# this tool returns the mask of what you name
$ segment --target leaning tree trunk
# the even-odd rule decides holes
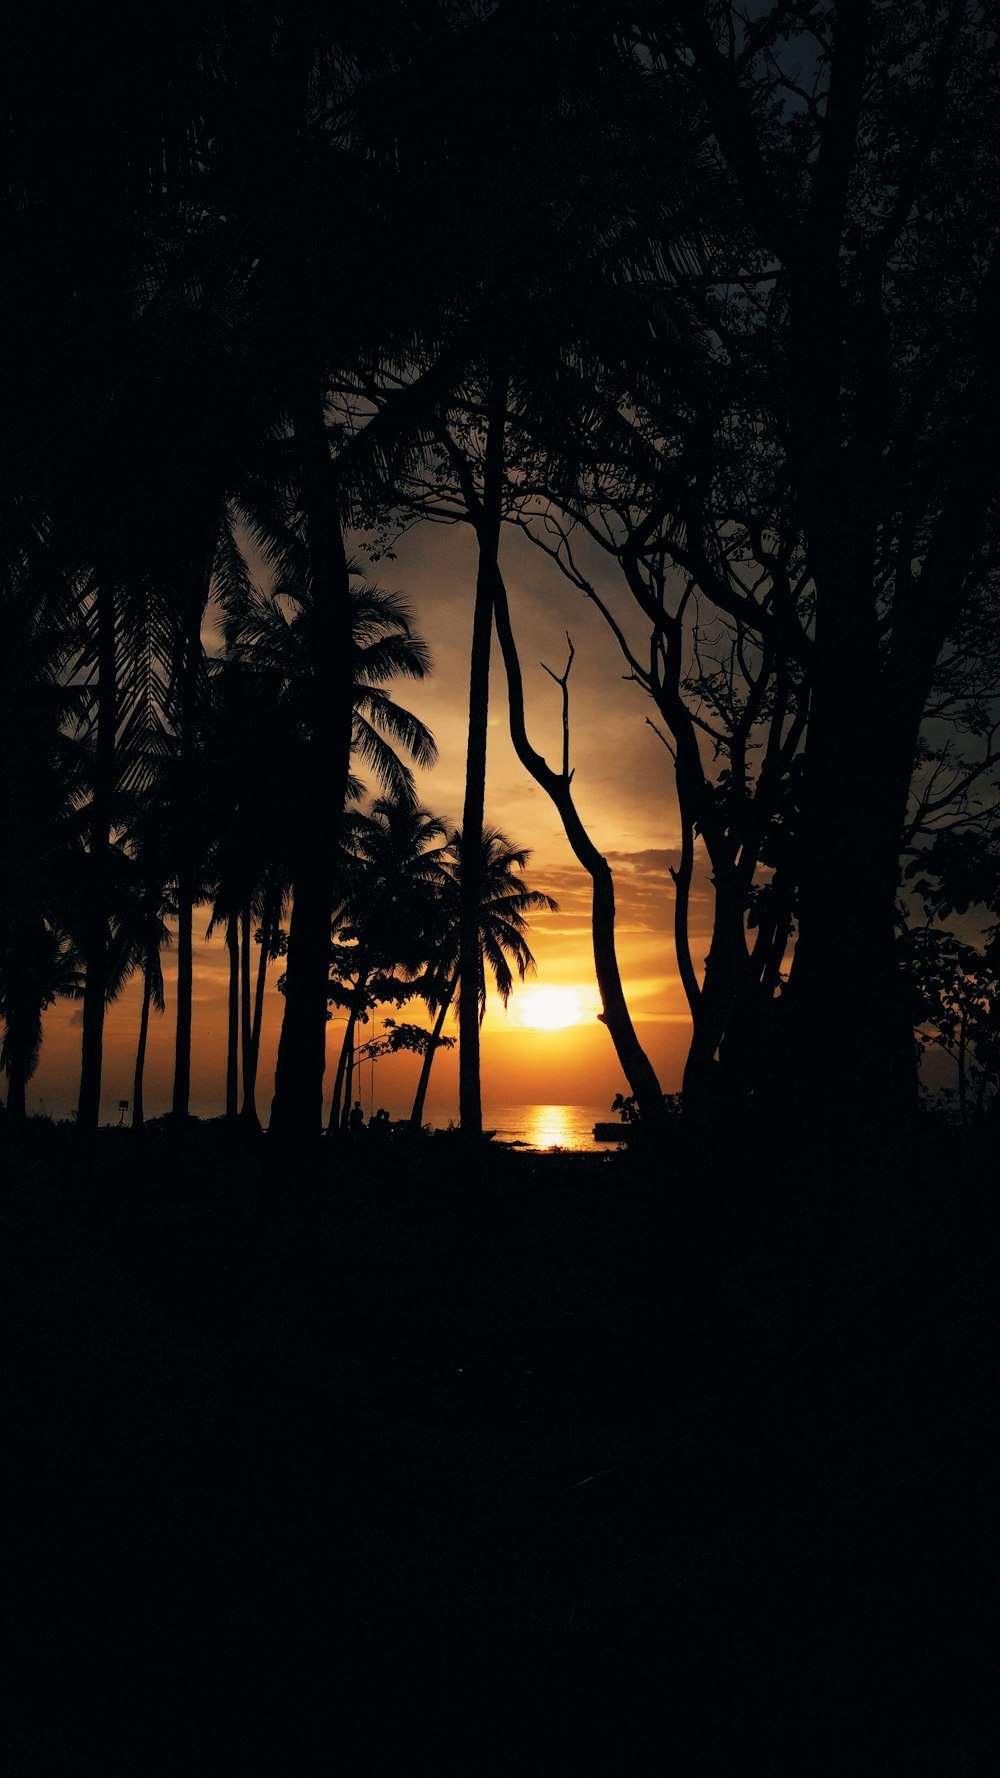
[[[453,976],[448,986],[431,1034],[431,1038],[423,1058],[420,1074],[409,1121],[412,1127],[417,1129],[421,1127],[425,1100],[432,1067],[439,1046],[445,1020],[453,999],[457,979]]]
[[[316,650],[307,751],[295,797],[291,851],[293,904],[289,932],[284,1007],[270,1124],[271,1135],[290,1145],[310,1144],[321,1133],[326,1040],[330,934],[338,844],[349,775],[353,727],[353,638],[349,572],[337,504],[337,489],[321,397],[312,394],[296,403],[293,419],[308,537],[310,586]]]
[[[506,588],[498,568],[494,580],[494,604],[498,637],[506,668],[511,739],[520,762],[552,800],[559,814],[572,851],[592,879],[592,938],[596,977],[602,1004],[601,1021],[606,1025],[621,1066],[644,1121],[652,1124],[663,1116],[663,1093],[654,1069],[638,1039],[629,1012],[618,965],[615,934],[616,913],[613,874],[606,859],[593,844],[581,820],[573,800],[569,764],[568,669],[559,681],[563,695],[563,756],[561,772],[556,773],[532,747],[526,733],[521,670],[510,622]]]
[[[463,1137],[474,1141],[482,1137],[479,982],[481,969],[480,903],[488,727],[490,657],[502,506],[507,387],[505,376],[497,375],[491,390],[486,439],[482,497],[474,515],[479,550],[471,652],[468,732],[459,893],[459,1122]]]
[[[96,586],[98,667],[97,710],[93,796],[91,805],[84,936],[85,977],[80,1085],[77,1112],[77,1129],[86,1135],[97,1129],[100,1117],[104,1023],[108,982],[110,858],[118,717],[117,674],[117,636],[114,587],[110,583]]]
[[[353,1012],[349,1019],[344,1041],[344,1070],[341,1076],[343,1099],[342,1104],[338,1109],[340,1132],[345,1135],[349,1132],[349,1121],[352,1108],[352,1101],[355,1064],[355,1041],[357,1018]]]
[[[353,1044],[354,1023],[353,1014],[349,1017],[338,1059],[327,1129],[328,1136],[336,1136],[340,1129],[344,1087],[349,1051]]]

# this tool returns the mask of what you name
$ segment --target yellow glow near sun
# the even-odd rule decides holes
[[[571,988],[555,987],[540,987],[522,991],[517,1003],[518,1021],[526,1027],[542,1030],[553,1030],[565,1028],[582,1023],[587,1016],[581,1002],[581,997],[577,991]]]

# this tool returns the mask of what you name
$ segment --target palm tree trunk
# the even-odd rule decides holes
[[[152,995],[152,958],[147,954],[144,970],[143,996],[134,1075],[131,1128],[140,1130],[144,1124],[144,1109],[143,1098],[144,1072]]]
[[[11,1062],[8,1073],[8,1086],[6,1102],[6,1113],[12,1124],[23,1125],[26,1121],[26,1071],[19,1057]]]
[[[412,1127],[416,1129],[421,1128],[425,1100],[433,1062],[437,1052],[441,1035],[446,1017],[451,1005],[456,985],[456,977],[453,976],[448,986],[431,1035],[431,1040],[424,1055],[416,1092],[409,1120]]]
[[[185,871],[177,877],[177,962],[175,1060],[172,1107],[173,1118],[188,1119],[190,1104],[191,1042],[193,994],[193,919],[194,899],[189,872]]]
[[[260,955],[258,963],[249,1050],[249,1060],[245,1072],[242,1118],[252,1128],[259,1129],[259,1119],[256,1107],[255,1094],[266,982],[269,954],[277,924],[280,899],[269,895],[266,900],[262,917]]]
[[[465,795],[463,808],[459,940],[460,972],[459,995],[459,1113],[461,1130],[466,1137],[476,1138],[482,1135],[479,982],[480,969],[479,876],[483,834],[487,743],[489,663],[493,610],[485,576],[481,569],[477,585],[470,679],[470,696]]]
[[[488,731],[490,657],[501,520],[507,393],[506,375],[496,375],[491,388],[486,440],[482,498],[476,524],[479,553],[471,654],[466,774],[462,826],[462,866],[459,887],[459,1119],[463,1138],[474,1140],[482,1137],[479,980],[482,966],[479,911]]]
[[[349,1020],[344,1044],[345,1068],[343,1080],[343,1101],[340,1113],[340,1126],[342,1133],[346,1134],[349,1129],[349,1121],[353,1100],[354,1062],[355,1039],[357,1019],[353,1012]]]
[[[337,488],[320,394],[312,391],[294,404],[293,421],[307,524],[311,589],[316,625],[316,670],[313,684],[308,753],[301,782],[296,786],[292,849],[293,904],[289,933],[285,1002],[270,1123],[271,1135],[291,1144],[308,1144],[321,1133],[325,1059],[330,933],[339,838],[348,780],[353,732],[353,646],[349,572],[337,506]],[[318,802],[314,785],[324,787]]]
[[[327,1128],[327,1135],[335,1135],[339,1131],[341,1118],[342,1097],[349,1050],[353,1045],[353,1015],[348,1020],[339,1055]]]
[[[97,1130],[100,1114],[103,1054],[103,1035],[107,988],[110,855],[118,715],[116,674],[117,635],[114,586],[108,583],[96,586],[98,667],[97,718],[87,874],[88,882],[84,945],[86,974],[83,1002],[81,1070],[77,1116],[77,1130],[85,1134]]]
[[[194,855],[193,837],[183,824],[183,808],[177,838],[179,857],[177,881],[178,890],[177,1009],[172,1113],[175,1120],[187,1121],[190,1107],[191,1051],[193,997],[193,923],[198,861]],[[196,699],[199,667],[202,653],[201,623],[211,578],[211,553],[208,567],[194,589],[187,620],[180,691],[180,734],[182,781],[193,801],[195,771],[197,767]]]
[[[238,918],[233,912],[229,914],[226,926],[226,944],[229,961],[228,1012],[227,1028],[226,1123],[234,1124],[237,1116],[238,1100],[239,1019],[240,1005],[239,942],[239,929]]]
[[[246,1115],[248,1090],[251,1068],[252,1042],[252,995],[251,972],[251,907],[245,903],[240,915],[238,944],[239,948],[240,980],[241,1064],[243,1088],[243,1101],[240,1114],[243,1119]]]

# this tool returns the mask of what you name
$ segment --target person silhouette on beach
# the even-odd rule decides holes
[[[365,1130],[365,1120],[361,1102],[356,1100],[349,1117],[349,1132],[352,1137],[357,1137],[363,1134]]]

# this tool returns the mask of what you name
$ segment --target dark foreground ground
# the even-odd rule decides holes
[[[6,1151],[0,1210],[4,1376],[4,1772],[92,1778],[322,1773],[463,1774],[888,1774],[981,1778],[993,1765],[994,1490],[985,1455],[995,1398],[996,1220],[987,1151],[927,1133],[905,1152],[749,1163],[738,1150],[695,1158],[485,1156],[472,1167],[445,1145],[309,1173],[228,1149],[217,1126],[205,1126],[179,1149],[162,1133],[106,1132],[87,1161],[59,1131]]]

